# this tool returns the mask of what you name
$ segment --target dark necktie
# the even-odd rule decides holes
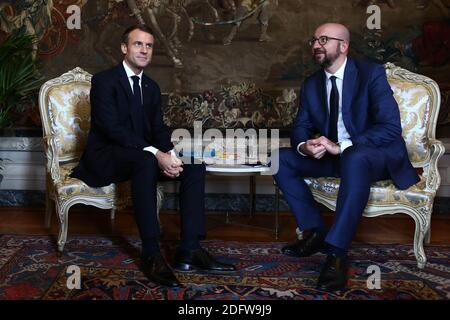
[[[328,137],[331,141],[336,142],[338,142],[338,136],[337,127],[339,108],[339,94],[336,83],[336,77],[331,75],[330,79],[332,84],[329,106],[330,104],[329,121],[329,132]]]
[[[132,76],[133,84],[133,111],[135,114],[135,118],[134,116],[136,129],[136,134],[142,137],[144,136],[144,115],[143,111],[142,100],[141,89],[139,83],[139,77],[137,76]]]

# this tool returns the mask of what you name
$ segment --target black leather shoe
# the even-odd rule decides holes
[[[182,286],[174,274],[172,270],[163,257],[160,253],[153,255],[142,261],[141,270],[146,276],[150,281],[166,286],[171,287],[177,287]]]
[[[317,283],[317,289],[328,291],[334,291],[344,289],[347,282],[347,259],[333,255],[328,255],[325,264],[322,269]]]
[[[199,271],[222,272],[233,272],[237,270],[234,265],[223,263],[218,261],[213,257],[204,249],[200,247],[200,249],[189,251],[177,250],[175,258],[175,270],[182,272]]]
[[[318,233],[312,233],[309,237],[301,240],[297,240],[296,242],[283,247],[281,250],[283,254],[290,256],[301,257],[307,257],[316,253],[324,249],[325,249],[325,241],[324,243],[325,236]]]

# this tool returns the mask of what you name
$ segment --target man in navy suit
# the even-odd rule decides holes
[[[153,51],[154,38],[150,29],[143,24],[128,28],[123,34],[121,48],[124,58],[123,62],[111,69],[93,75],[90,95],[91,103],[91,126],[85,151],[78,165],[73,171],[72,176],[80,179],[90,186],[99,187],[131,179],[132,193],[136,221],[142,242],[141,269],[150,280],[166,286],[180,286],[178,280],[160,252],[159,241],[160,231],[156,213],[156,193],[157,181],[160,175],[180,181],[181,240],[175,258],[175,268],[180,271],[204,270],[225,272],[235,270],[234,266],[218,262],[200,246],[199,239],[205,235],[204,208],[205,164],[183,164],[174,152],[168,131],[163,122],[161,107],[161,95],[159,85],[143,73],[143,69],[150,63]]]
[[[368,200],[372,182],[391,178],[398,188],[405,189],[418,182],[419,178],[409,160],[402,132],[399,109],[387,80],[383,66],[370,62],[351,59],[348,55],[350,36],[348,29],[341,24],[328,23],[318,27],[309,42],[315,62],[323,68],[306,79],[302,86],[300,96],[300,107],[294,123],[291,138],[291,148],[280,149],[279,170],[275,177],[276,181],[295,216],[299,229],[306,231],[304,238],[286,246],[282,250],[283,254],[300,257],[306,257],[320,251],[327,253],[327,259],[322,268],[317,284],[318,288],[326,290],[337,290],[346,287],[347,253]],[[321,177],[323,176],[340,177],[341,181],[338,195],[334,222],[329,229],[325,226],[311,192],[302,177]]]

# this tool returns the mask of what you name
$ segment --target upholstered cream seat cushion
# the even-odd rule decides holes
[[[421,180],[416,184],[405,190],[400,190],[395,187],[391,180],[383,180],[372,184],[369,197],[368,206],[375,205],[379,206],[402,205],[417,208],[427,205],[432,197],[428,192],[424,191],[425,187],[425,179],[421,176]],[[310,178],[304,179],[313,192],[318,194],[323,197],[331,199],[337,199],[339,188],[340,178],[323,177],[319,178]]]
[[[74,196],[81,196],[86,195],[92,197],[98,196],[103,198],[107,197],[111,197],[111,202],[116,192],[116,184],[111,184],[104,187],[94,188],[90,187],[82,181],[76,178],[70,177],[70,174],[77,163],[68,163],[60,165],[60,182],[57,186],[57,192],[60,197],[64,198],[68,198]]]
[[[73,197],[81,197],[85,196],[102,198],[103,199],[110,199],[110,202],[119,207],[127,206],[132,204],[131,193],[131,185],[130,181],[127,181],[102,187],[94,188],[89,186],[79,179],[70,177],[70,174],[77,163],[60,164],[60,182],[56,187],[58,195],[61,199],[67,199]],[[162,185],[158,184],[157,187],[157,196],[159,200],[158,206],[160,206],[163,198],[164,189]]]

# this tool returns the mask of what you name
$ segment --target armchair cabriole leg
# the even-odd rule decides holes
[[[68,215],[70,207],[70,205],[67,205],[63,203],[63,204],[59,205],[57,210],[60,224],[58,239],[57,244],[59,253],[62,254],[67,240],[68,226]]]
[[[46,202],[45,207],[46,205],[45,212],[45,217],[44,219],[46,229],[51,227],[51,222],[53,210],[53,206],[54,204],[52,200],[50,199],[49,194],[47,189],[46,194]]]

